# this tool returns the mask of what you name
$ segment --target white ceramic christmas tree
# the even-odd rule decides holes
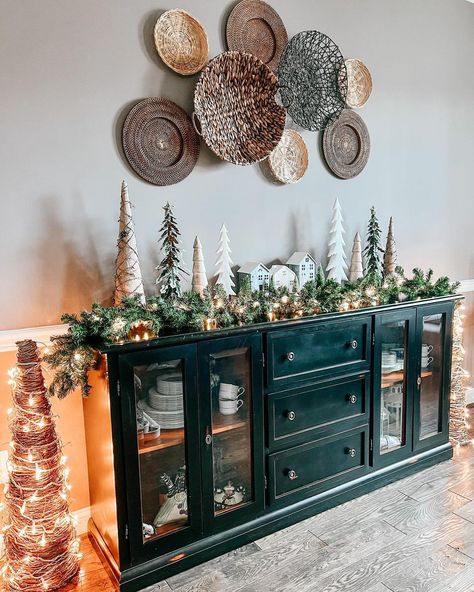
[[[201,243],[198,236],[196,236],[193,247],[193,257],[192,280],[192,292],[198,293],[202,296],[208,285],[205,266]]]
[[[217,278],[215,283],[222,285],[227,295],[231,296],[235,295],[234,289],[235,285],[234,281],[234,276],[232,269],[233,262],[231,256],[230,242],[225,224],[223,224],[221,228],[217,252],[216,271]]]
[[[391,216],[390,218],[389,227],[388,232],[383,264],[384,264],[384,276],[387,277],[394,275],[397,262],[396,244],[395,242],[393,230],[393,220]]]
[[[329,239],[328,263],[326,269],[328,279],[332,279],[340,283],[347,280],[346,272],[347,268],[346,257],[344,247],[345,247],[343,221],[341,207],[337,198],[336,198],[333,209]]]
[[[115,266],[115,281],[114,306],[120,306],[124,297],[138,296],[141,302],[145,304],[145,297],[139,261],[133,220],[131,210],[131,205],[128,193],[128,186],[126,182],[122,180],[121,195],[121,201],[119,225],[119,232],[117,245],[118,251]]]
[[[349,271],[349,278],[350,282],[355,282],[359,279],[363,277],[363,270],[362,251],[361,238],[359,233],[357,232],[354,238],[353,244],[352,251],[351,263]]]

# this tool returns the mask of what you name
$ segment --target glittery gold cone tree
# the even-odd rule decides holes
[[[115,266],[115,283],[114,302],[115,306],[120,306],[124,297],[137,296],[144,305],[145,297],[139,261],[135,232],[128,192],[128,186],[126,182],[122,180],[121,195],[121,203],[119,225],[119,233],[117,245],[118,251]]]
[[[463,365],[465,352],[463,344],[463,305],[458,302],[455,306],[453,318],[452,366],[451,375],[451,394],[449,428],[450,439],[452,443],[461,445],[466,444],[470,441],[466,421],[466,393],[468,382],[469,374],[464,370]]]
[[[12,436],[9,463],[9,481],[5,490],[4,563],[2,569],[6,589],[12,592],[28,591],[55,590],[66,584],[77,575],[79,568],[79,541],[76,535],[73,518],[70,513],[68,500],[69,488],[67,480],[69,471],[55,427],[43,377],[39,352],[34,341],[26,340],[18,343],[17,367],[10,372],[13,400],[13,409],[9,411],[9,424]]]

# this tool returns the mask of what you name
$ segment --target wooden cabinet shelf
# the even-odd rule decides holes
[[[159,438],[149,443],[140,444],[139,449],[140,454],[148,453],[174,446],[184,445],[185,437],[184,428],[171,430],[162,430]],[[214,414],[213,435],[221,434],[228,431],[245,427],[248,423],[246,419],[235,415],[229,416],[225,416],[218,413]]]
[[[399,382],[403,382],[404,378],[404,373],[401,371],[397,372],[393,372],[389,374],[382,375],[382,379],[381,388],[383,389],[388,388]],[[421,378],[424,379],[431,376],[432,372],[426,371],[421,373]]]

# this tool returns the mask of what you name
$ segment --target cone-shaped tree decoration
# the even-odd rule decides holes
[[[384,252],[380,245],[381,232],[374,207],[372,205],[367,231],[367,245],[363,252],[366,259],[366,275],[368,279],[374,282],[379,282],[381,278],[381,260],[380,255]]]
[[[165,214],[163,223],[160,229],[160,243],[164,256],[160,264],[156,269],[159,273],[156,283],[160,285],[160,294],[165,298],[176,298],[181,296],[181,280],[183,275],[188,275],[183,266],[181,260],[182,258],[179,238],[180,234],[175,217],[174,217],[171,204],[167,203],[164,207]]]
[[[117,246],[118,251],[115,266],[115,285],[114,302],[115,306],[120,306],[124,297],[135,296],[139,296],[142,303],[145,303],[145,297],[139,261],[133,220],[131,210],[131,205],[128,194],[128,187],[126,182],[122,180],[121,195],[121,201],[119,225],[119,232]]]
[[[464,316],[462,312],[463,305],[459,302],[455,304],[453,319],[452,359],[451,382],[449,432],[450,439],[453,444],[458,444],[462,445],[470,442],[466,421],[466,392],[468,385],[468,380],[469,374],[464,370],[463,365],[465,352],[463,344],[463,320]]]
[[[38,349],[34,341],[26,340],[18,343],[17,368],[10,372],[13,400],[13,408],[9,415],[9,423],[12,436],[9,463],[9,480],[5,496],[5,520],[4,535],[5,561],[2,571],[7,590],[22,591],[56,590],[70,581],[79,571],[79,545],[69,508],[68,498],[69,488],[67,480],[69,471],[55,427],[43,377]]]
[[[349,278],[350,282],[355,282],[359,279],[363,277],[363,268],[362,253],[361,238],[359,233],[357,232],[354,238],[352,252],[351,264],[349,272]]]
[[[395,242],[393,230],[393,219],[394,218],[390,217],[388,233],[387,238],[386,247],[384,255],[384,277],[389,277],[395,274],[395,270],[397,263],[396,243]]]
[[[328,279],[332,279],[340,283],[347,280],[346,270],[347,270],[346,256],[344,251],[345,243],[343,236],[345,232],[343,225],[343,220],[341,207],[337,198],[334,204],[329,239],[328,263],[326,269]]]
[[[216,263],[216,271],[217,275],[216,284],[221,284],[227,296],[231,296],[235,295],[234,289],[235,285],[233,280],[234,276],[232,269],[233,262],[231,258],[230,240],[228,234],[225,224],[223,224],[220,233],[217,253],[218,257]]]
[[[208,285],[201,243],[198,236],[196,236],[193,247],[193,258],[192,281],[192,291],[201,295],[202,296]]]

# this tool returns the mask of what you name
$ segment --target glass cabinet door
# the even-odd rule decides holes
[[[376,319],[375,330],[375,383],[374,388],[375,398],[374,405],[376,418],[374,440],[374,456],[379,458],[379,464],[387,464],[410,453],[412,449],[412,432],[411,428],[413,401],[413,382],[411,378],[412,361],[410,359],[412,352],[414,331],[415,311],[407,311],[402,314],[381,315]]]
[[[415,446],[418,449],[428,445],[432,447],[434,440],[447,440],[446,409],[448,404],[449,386],[446,382],[447,378],[446,366],[450,363],[450,353],[447,349],[446,328],[451,318],[451,312],[442,304],[441,306],[422,307],[418,308],[418,342],[417,346],[418,354],[418,373],[417,382],[418,392],[414,426]]]
[[[126,385],[125,403],[132,433],[128,434],[123,445],[131,458],[126,464],[136,494],[129,493],[135,500],[131,514],[135,517],[132,536],[136,538],[139,547],[153,548],[155,543],[162,550],[167,547],[180,546],[188,534],[196,528],[200,520],[200,505],[191,506],[191,489],[199,490],[200,463],[196,443],[198,428],[198,414],[190,411],[197,399],[195,391],[185,396],[195,380],[195,347],[191,346],[192,357],[184,348],[175,348],[154,352],[146,352],[125,357],[126,364],[122,364],[123,378],[121,383]]]
[[[211,531],[218,525],[237,523],[263,505],[262,475],[263,437],[262,396],[262,372],[260,336],[222,339],[200,346],[198,350],[200,390],[206,403],[204,431],[203,436],[204,456],[204,516]]]

